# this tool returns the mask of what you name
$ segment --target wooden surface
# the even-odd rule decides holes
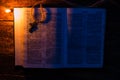
[[[13,38],[14,40],[13,35],[13,22],[10,22],[0,21],[0,54],[13,54],[14,52],[14,47]]]
[[[35,3],[41,1],[43,1],[43,4],[52,3],[53,4],[54,3],[58,3],[62,1],[63,0],[45,0],[47,1],[43,0],[1,0],[0,4],[6,6],[14,6],[12,7],[19,6],[24,6],[24,7],[33,5]]]

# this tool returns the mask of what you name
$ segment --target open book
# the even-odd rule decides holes
[[[39,8],[35,8],[33,11],[31,8],[14,8],[14,23],[15,43],[15,65],[18,66],[22,66],[26,68],[99,68],[103,67],[104,47],[104,41],[105,21],[105,11],[104,9],[90,8],[46,8],[47,16],[46,21],[43,23],[38,24],[36,30],[31,33],[30,31],[31,27],[30,23],[34,22],[33,21],[31,17],[31,13],[34,13],[35,17],[39,18],[40,13],[39,12]]]

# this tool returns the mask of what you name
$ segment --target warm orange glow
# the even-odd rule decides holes
[[[6,9],[5,11],[6,13],[10,13],[11,11],[11,9]]]
[[[25,49],[24,51],[25,47],[26,46],[22,44],[25,42],[25,37],[27,36],[24,35],[26,30],[25,28],[26,24],[25,19],[26,21],[25,17],[26,18],[25,12],[26,13],[24,8],[14,8],[14,23],[15,37],[15,54],[16,52],[15,56],[16,60],[15,58],[15,65],[24,65],[24,59],[25,53],[24,55],[25,51],[24,53]]]

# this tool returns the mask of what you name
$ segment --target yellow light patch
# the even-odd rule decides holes
[[[10,13],[11,11],[11,9],[5,9],[6,14],[7,13]]]

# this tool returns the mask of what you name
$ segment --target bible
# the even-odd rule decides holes
[[[103,66],[104,51],[104,47],[105,17],[105,9],[93,8],[45,8],[46,16],[46,20],[42,23],[40,23],[34,24],[34,27],[31,27],[31,23],[33,23],[35,18],[39,20],[41,16],[40,17],[40,12],[39,8],[33,8],[35,9],[29,8],[14,8],[14,25],[15,55],[15,66],[22,66],[26,68],[102,68]],[[29,31],[32,30],[32,32]]]

